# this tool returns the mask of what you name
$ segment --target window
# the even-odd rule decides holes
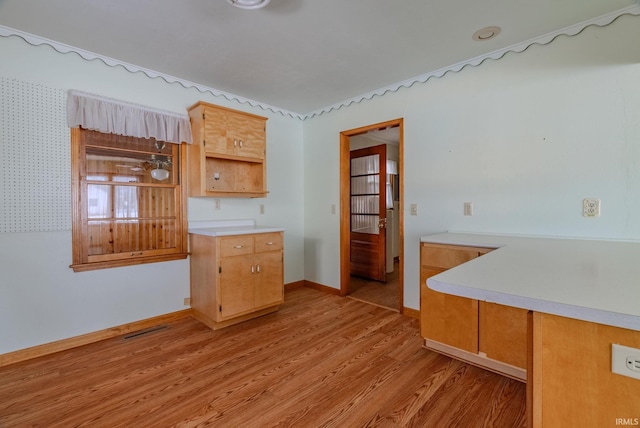
[[[186,258],[187,249],[186,242],[187,231],[183,205],[185,198],[181,184],[180,163],[180,145],[158,141],[152,138],[139,138],[109,134],[78,128],[71,128],[72,155],[73,241],[73,263],[71,267],[76,271],[81,271]]]

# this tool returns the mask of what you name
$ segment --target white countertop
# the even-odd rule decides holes
[[[285,231],[285,229],[281,227],[263,226],[257,226],[254,220],[220,220],[216,221],[193,221],[189,222],[188,233],[212,236],[224,236],[246,234],[277,232]]]
[[[640,242],[590,240],[459,233],[444,233],[422,237],[421,242],[496,248],[498,249],[428,279],[427,286],[440,292],[598,323],[636,330],[640,330]]]

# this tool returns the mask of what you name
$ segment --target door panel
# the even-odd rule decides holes
[[[385,281],[386,273],[386,187],[380,183],[386,183],[386,145],[378,146],[355,150],[350,152],[351,165],[350,170],[350,235],[351,245],[350,256],[351,274],[380,281]]]
[[[278,251],[272,251],[256,255],[256,275],[254,276],[255,284],[255,305],[256,309],[281,303],[283,302],[283,275],[282,252]]]
[[[232,317],[245,312],[251,311],[254,307],[254,297],[252,265],[252,255],[247,256],[238,256],[223,258],[221,260],[221,269],[219,287],[220,296],[218,300],[221,308],[218,308],[219,319],[216,321],[222,321],[228,317]]]

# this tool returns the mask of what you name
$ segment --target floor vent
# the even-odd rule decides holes
[[[162,330],[166,329],[169,327],[166,325],[162,325],[158,326],[142,330],[140,330],[124,336],[122,340],[128,340],[137,338],[141,336],[145,335]]]

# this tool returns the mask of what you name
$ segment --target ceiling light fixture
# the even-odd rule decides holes
[[[227,0],[227,2],[239,8],[244,9],[259,9],[264,7],[269,4],[270,0]]]
[[[489,40],[494,38],[501,32],[501,28],[496,26],[490,26],[481,29],[477,31],[473,34],[472,39],[476,41],[484,41]]]

